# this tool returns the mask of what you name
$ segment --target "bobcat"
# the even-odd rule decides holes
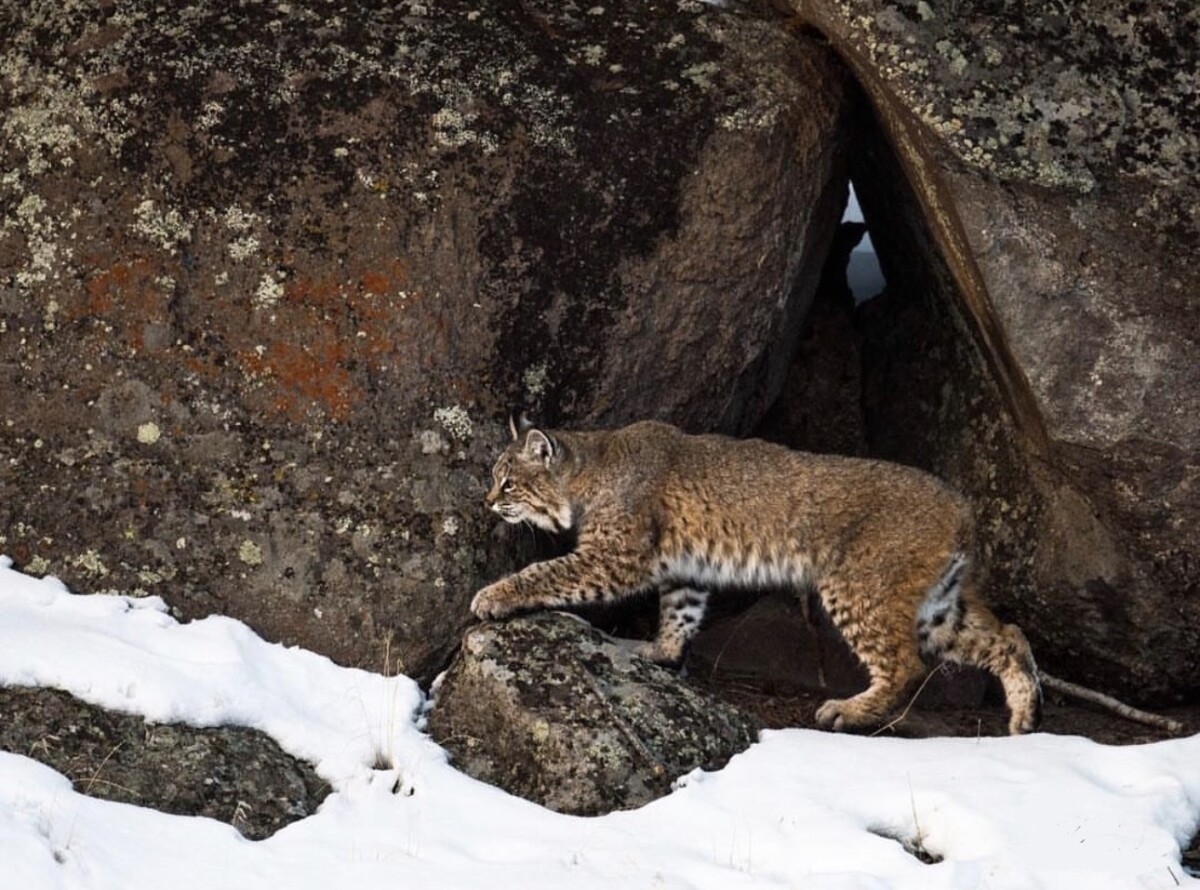
[[[534,564],[479,591],[470,607],[480,619],[497,619],[521,611],[619,599],[653,589],[660,596],[660,624],[656,640],[638,644],[637,652],[659,663],[677,663],[700,624],[711,588],[780,585],[815,589],[826,611],[868,671],[869,688],[851,698],[827,700],[815,714],[821,728],[840,730],[880,724],[937,658],[979,666],[997,675],[1004,687],[1013,735],[1034,730],[1040,719],[1042,686],[1026,637],[1015,625],[1003,625],[978,598],[970,573],[972,523],[967,502],[937,479],[919,470],[886,462],[797,452],[763,441],[687,435],[671,425],[646,421],[615,430],[586,432],[539,429],[510,422],[513,441],[496,461],[486,503],[508,523],[527,522],[554,533],[576,531],[577,546],[565,556]]]

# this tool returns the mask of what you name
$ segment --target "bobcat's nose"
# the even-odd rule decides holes
[[[500,491],[498,486],[493,486],[485,496],[485,503],[490,508],[495,509],[498,500],[500,495]]]

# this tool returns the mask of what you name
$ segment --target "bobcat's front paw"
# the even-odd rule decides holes
[[[514,613],[520,609],[521,605],[513,595],[512,585],[503,580],[484,587],[478,592],[471,603],[470,609],[475,616],[482,620],[494,620],[503,618]]]
[[[818,709],[815,716],[815,721],[818,727],[825,730],[840,731],[844,730],[847,726],[843,708],[845,704],[845,700],[831,699],[822,704]]]

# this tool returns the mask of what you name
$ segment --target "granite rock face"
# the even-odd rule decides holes
[[[67,775],[78,792],[108,800],[148,807],[175,814],[205,816],[229,823],[249,839],[261,839],[314,812],[330,790],[309,765],[284,753],[272,739],[255,730],[231,727],[198,728],[175,724],[153,724],[86,704],[64,692],[42,688],[0,687],[0,750],[30,757]]]
[[[560,812],[590,815],[639,806],[668,793],[674,780],[697,768],[716,769],[754,740],[757,730],[748,716],[688,686],[676,673],[637,658],[579,620],[563,614],[543,613],[498,624],[485,624],[467,631],[459,654],[440,683],[428,722],[432,736],[451,752],[455,766],[471,775]]]
[[[512,555],[480,503],[512,404],[522,402],[549,423],[611,423],[656,416],[696,429],[744,429],[770,400],[786,369],[787,343],[808,302],[845,193],[839,146],[844,74],[826,48],[697,2],[620,2],[586,8],[554,2],[369,2],[346,7],[319,0],[162,6],[133,3],[8,4],[0,14],[0,129],[0,548],[31,573],[53,572],[80,589],[159,592],[183,618],[218,612],[244,620],[266,637],[311,647],[347,663],[380,666],[428,678],[443,664],[467,620],[472,592],[510,567]]]
[[[1188,3],[986,3],[797,0],[780,6],[823,31],[856,72],[872,108],[855,139],[851,172],[889,283],[888,295],[859,313],[866,367],[863,396],[872,454],[929,467],[967,492],[976,504],[991,600],[1025,628],[1044,667],[1147,701],[1200,695],[1200,463],[1200,140],[1195,75],[1200,21]]]

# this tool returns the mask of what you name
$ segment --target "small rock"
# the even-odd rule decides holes
[[[51,688],[0,688],[0,750],[28,756],[61,772],[72,780],[76,791],[98,798],[149,807],[173,814],[205,816],[229,823],[249,839],[263,839],[290,823],[315,812],[330,790],[309,765],[286,754],[272,739],[257,730],[235,727],[198,728],[177,724],[151,724],[138,717],[115,713],[87,704],[66,693]]]
[[[639,806],[670,792],[673,781],[697,768],[717,769],[755,740],[757,728],[750,717],[688,686],[677,674],[638,658],[579,620],[559,613],[542,613],[505,622],[478,626],[467,631],[458,655],[442,680],[429,721],[432,736],[452,753],[456,766],[471,775],[559,812],[592,815]]]

